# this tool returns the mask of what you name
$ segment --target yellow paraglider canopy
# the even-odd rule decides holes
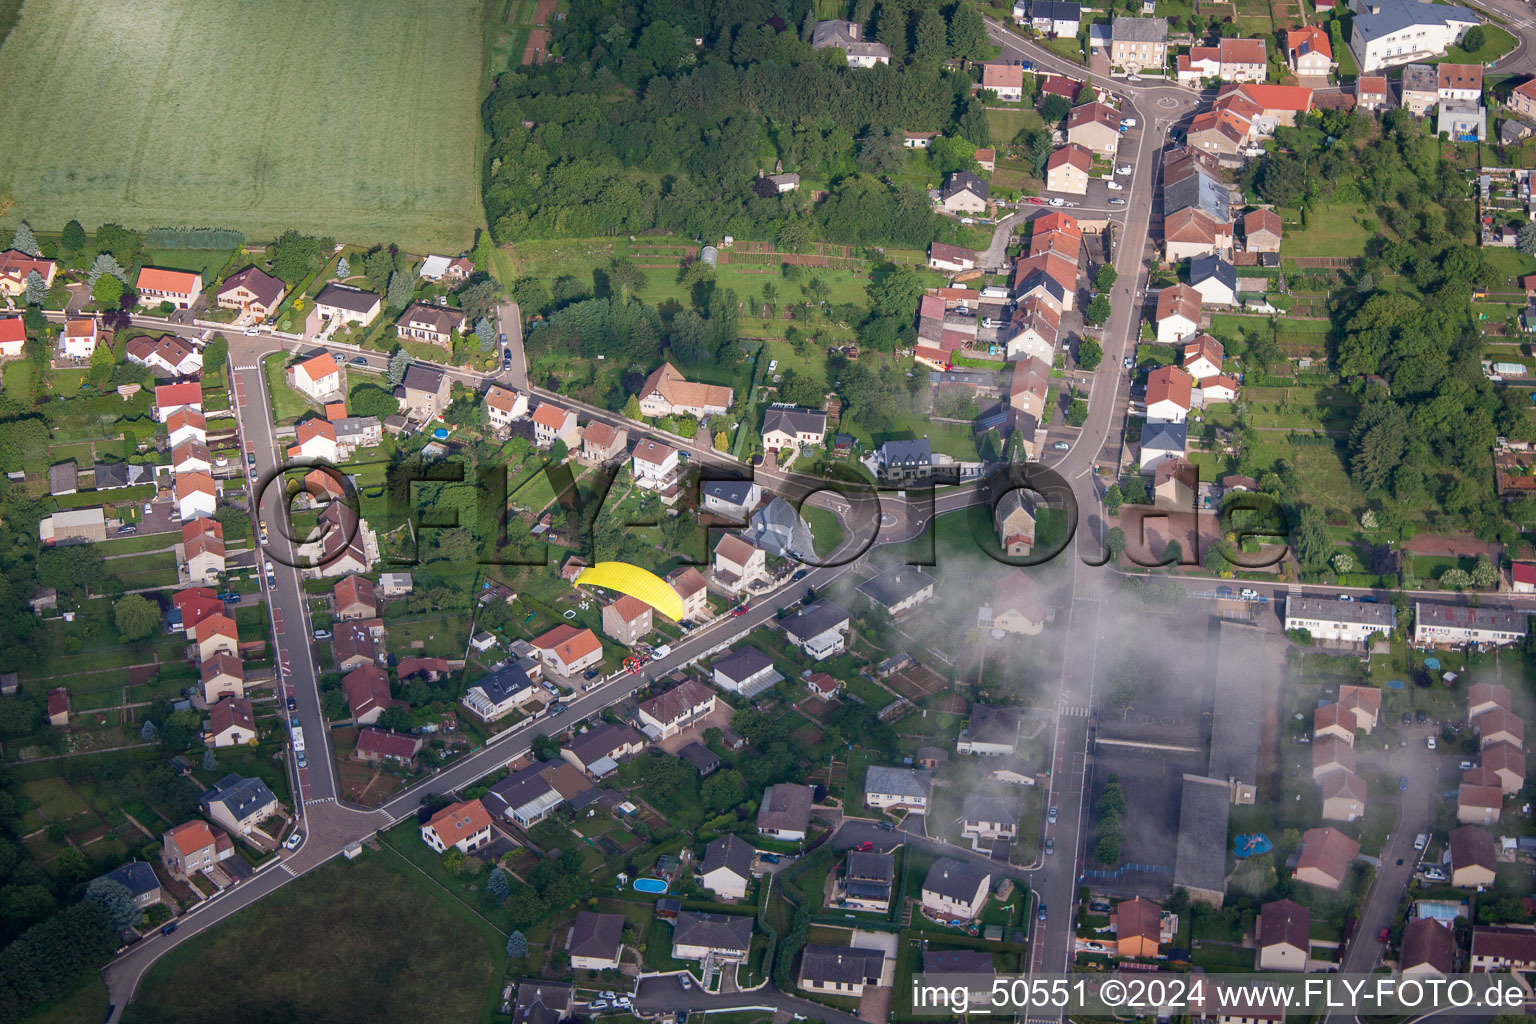
[[[675,621],[680,621],[685,617],[683,601],[672,586],[651,572],[627,563],[610,561],[598,563],[581,571],[573,582],[577,585],[587,584],[612,590],[635,597]]]

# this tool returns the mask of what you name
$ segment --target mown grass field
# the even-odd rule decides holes
[[[100,0],[28,0],[0,52],[0,120],[7,125],[7,145],[0,147],[0,186],[17,200],[5,228],[24,218],[40,229],[56,230],[72,217],[89,226],[113,221],[137,228],[207,225],[240,229],[253,239],[268,239],[291,227],[348,240],[457,251],[468,245],[481,218],[477,173],[483,21],[481,0],[405,0],[385,5],[361,5],[339,0],[236,0],[212,5],[183,0],[147,0],[129,5]]]

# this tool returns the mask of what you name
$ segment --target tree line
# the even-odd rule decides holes
[[[557,28],[554,45],[567,60],[501,74],[483,109],[490,136],[484,182],[487,217],[496,240],[631,233],[658,228],[692,236],[776,238],[799,222],[817,237],[852,243],[917,246],[959,237],[955,223],[932,212],[923,193],[885,177],[901,166],[901,130],[924,130],[959,136],[972,146],[991,144],[984,108],[971,94],[971,77],[945,68],[945,58],[981,56],[986,46],[984,26],[968,0],[948,6],[887,0],[877,6],[861,0],[852,15],[894,52],[892,65],[850,70],[832,51],[815,52],[808,41],[813,18],[804,1],[789,13],[754,4],[667,3],[636,8],[607,3],[584,5]],[[813,207],[803,193],[761,196],[752,189],[759,170],[771,171],[780,160],[787,169],[828,184],[831,200]]]

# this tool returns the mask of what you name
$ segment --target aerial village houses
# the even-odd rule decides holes
[[[544,667],[548,670],[562,676],[571,677],[600,663],[602,659],[602,646],[596,635],[589,629],[579,628],[568,623],[563,623],[530,641]]]
[[[715,548],[713,559],[713,574],[716,584],[734,595],[766,575],[766,551],[733,534],[723,535]]]
[[[940,207],[948,213],[983,213],[988,207],[989,185],[970,171],[963,170],[952,173],[946,180],[940,191]]]
[[[655,740],[665,740],[675,735],[683,729],[714,711],[716,704],[716,694],[706,686],[693,679],[688,679],[669,690],[641,703],[636,710],[636,721],[642,731]]]
[[[532,417],[536,444],[542,448],[552,447],[557,440],[565,444],[568,451],[580,444],[580,435],[576,411],[543,401],[535,410]]]
[[[928,260],[928,268],[951,273],[959,273],[969,271],[976,267],[976,253],[972,250],[944,243],[935,242],[930,244]]]
[[[319,317],[333,325],[352,323],[365,327],[371,324],[383,310],[382,298],[375,293],[335,283],[326,286],[315,299],[315,310]]]
[[[1079,145],[1091,152],[1112,158],[1120,142],[1121,117],[1118,111],[1102,102],[1092,101],[1072,108],[1067,119],[1067,142]]]
[[[733,401],[734,391],[728,387],[690,382],[670,363],[663,363],[661,367],[651,373],[642,386],[638,396],[639,407],[643,415],[653,417],[687,415],[700,420],[727,412]]]
[[[844,50],[848,66],[856,68],[870,68],[878,64],[890,64],[891,50],[883,44],[862,38],[862,26],[853,21],[830,20],[817,22],[812,29],[811,45],[814,50],[833,48]]]
[[[1110,63],[1133,74],[1145,69],[1160,69],[1166,67],[1167,59],[1168,22],[1166,18],[1148,17],[1133,17],[1121,15],[1114,19],[1111,29]]]
[[[342,393],[342,372],[331,353],[325,352],[300,362],[287,369],[288,384],[318,403]]]
[[[34,272],[38,274],[45,289],[52,286],[56,270],[56,261],[39,257],[33,257],[14,248],[0,252],[0,295],[19,297],[25,295],[27,278]]]
[[[143,304],[149,305],[167,302],[178,308],[190,308],[197,300],[203,288],[201,273],[182,271],[145,266],[138,273],[136,289]]]
[[[793,406],[773,405],[765,412],[762,433],[764,449],[775,452],[784,449],[820,447],[825,441],[827,416],[826,411],[807,409]]]
[[[990,874],[978,867],[958,859],[945,857],[938,860],[928,870],[921,887],[921,907],[924,914],[941,921],[971,921],[979,916],[988,896],[991,880]]]
[[[254,266],[250,266],[227,278],[220,287],[216,295],[217,305],[222,308],[232,309],[261,318],[267,318],[275,314],[285,294],[285,287],[282,282]]]
[[[628,444],[628,430],[624,427],[616,427],[599,420],[590,420],[582,432],[582,445],[581,456],[582,460],[595,465],[602,465],[618,459],[626,452]]]
[[[1005,102],[1019,102],[1023,96],[1024,68],[1010,63],[986,63],[982,67],[981,89],[994,91],[998,100]]]
[[[490,815],[480,800],[475,800],[453,804],[440,810],[421,830],[423,841],[435,851],[441,853],[452,847],[464,853],[469,853],[490,842],[492,834]]]
[[[1476,13],[1468,8],[1447,4],[1421,4],[1413,0],[1371,0],[1355,12],[1348,44],[1363,75],[1398,65],[1442,56],[1472,27],[1482,21]]]
[[[59,342],[59,350],[62,357],[88,361],[94,353],[98,342],[98,322],[91,318],[72,318],[66,320]]]
[[[396,332],[401,339],[423,342],[452,352],[454,333],[462,334],[465,330],[467,319],[463,311],[439,305],[413,301],[402,313],[396,324]]]
[[[1325,84],[1334,66],[1330,37],[1325,30],[1315,25],[1290,29],[1286,33],[1287,60],[1291,69],[1304,84]]]
[[[1046,162],[1046,191],[1086,195],[1093,159],[1092,154],[1079,143],[1071,143],[1051,153]]]

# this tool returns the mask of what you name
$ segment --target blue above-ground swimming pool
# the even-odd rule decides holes
[[[433,432],[434,438],[440,440],[448,438],[449,431],[445,428],[435,428]]]
[[[653,878],[637,878],[632,883],[635,890],[650,894],[665,894],[668,890],[668,884],[665,880]]]

